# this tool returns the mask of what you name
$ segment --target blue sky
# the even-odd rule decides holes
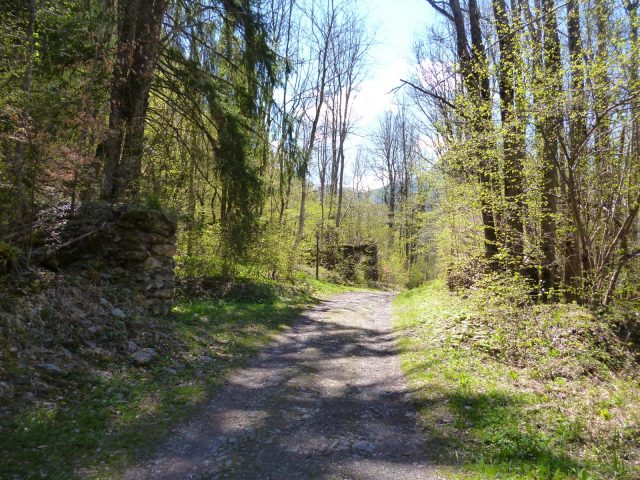
[[[366,137],[375,129],[378,119],[386,109],[390,108],[394,101],[394,95],[390,91],[400,85],[400,78],[406,78],[413,68],[412,45],[415,39],[433,19],[434,12],[425,0],[359,0],[358,6],[366,16],[373,34],[375,43],[370,52],[370,64],[367,75],[354,102],[354,114],[357,119],[356,132],[348,142],[348,157],[353,157],[359,145],[368,143]],[[371,188],[382,186],[373,174],[367,174],[365,181],[366,185]]]
[[[395,0],[391,1],[377,0],[360,0],[359,6],[366,15],[369,21],[370,27],[375,36],[375,44],[371,50],[370,55],[371,63],[367,79],[362,86],[359,102],[359,106],[362,128],[375,123],[377,118],[393,101],[393,95],[387,93],[400,84],[399,79],[406,78],[413,65],[412,45],[415,37],[421,33],[433,17],[433,11],[425,0]]]

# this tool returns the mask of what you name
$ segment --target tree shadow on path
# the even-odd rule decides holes
[[[424,445],[424,432],[418,427],[409,392],[400,371],[394,336],[390,327],[390,295],[377,293],[342,294],[337,300],[327,301],[299,319],[293,328],[257,357],[250,366],[232,375],[223,389],[151,457],[125,474],[126,479],[228,478],[249,479],[335,478],[408,479],[439,479]]]

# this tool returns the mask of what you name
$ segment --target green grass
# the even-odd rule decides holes
[[[583,372],[577,368],[566,370],[566,358],[591,365],[602,353],[585,339],[579,323],[574,321],[571,349],[558,355],[551,354],[566,344],[555,338],[563,335],[563,317],[573,310],[563,306],[546,307],[555,323],[548,325],[543,322],[545,310],[522,308],[513,327],[508,328],[509,318],[501,322],[487,316],[500,315],[499,308],[479,309],[477,303],[449,293],[440,282],[401,293],[394,301],[395,328],[401,333],[400,347],[403,369],[415,391],[415,401],[432,451],[437,452],[441,464],[455,466],[456,473],[448,473],[446,478],[559,480],[564,479],[627,479],[640,478],[638,465],[640,406],[640,387],[633,377],[607,370],[604,362],[600,362],[598,371],[565,376],[557,372]],[[541,356],[548,357],[541,372]],[[553,361],[561,365],[556,370]]]
[[[315,295],[321,298],[337,294],[354,291],[369,291],[369,288],[331,283],[321,279],[319,280],[313,276],[308,274],[300,273],[298,276],[298,282],[308,285]]]
[[[178,340],[177,347],[166,353],[150,368],[137,368],[123,361],[102,365],[100,372],[62,379],[55,397],[20,408],[15,408],[13,417],[0,420],[0,479],[45,478],[49,479],[98,478],[112,478],[116,472],[163,437],[173,425],[193,412],[198,405],[206,401],[221,383],[231,368],[241,366],[290,322],[300,311],[316,302],[318,297],[350,290],[346,288],[312,280],[311,289],[290,289],[281,294],[248,299],[204,299],[183,301],[175,306],[173,319],[166,321],[163,331],[172,333]],[[200,356],[208,356],[211,361],[201,362]]]

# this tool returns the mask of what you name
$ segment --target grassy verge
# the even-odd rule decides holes
[[[448,474],[448,478],[491,479],[640,479],[640,388],[632,366],[624,360],[624,347],[605,335],[606,328],[590,315],[574,306],[562,305],[548,306],[508,305],[503,301],[477,301],[480,296],[493,295],[486,292],[471,293],[469,298],[451,294],[439,282],[401,293],[394,302],[395,327],[401,334],[402,366],[415,392],[415,400],[433,450],[438,452],[441,463],[456,466],[457,474]]]
[[[20,405],[14,403],[11,417],[0,418],[0,478],[7,479],[45,478],[49,479],[96,478],[111,478],[136,455],[142,452],[163,437],[174,424],[191,413],[213,393],[231,368],[241,366],[303,309],[317,302],[319,297],[350,290],[346,288],[312,280],[311,288],[284,289],[273,295],[261,295],[232,299],[188,299],[176,305],[172,316],[155,335],[169,335],[175,340],[171,351],[160,351],[160,358],[148,368],[135,367],[125,359],[101,362],[89,371],[60,379],[55,395]],[[266,288],[259,291],[268,292],[273,290]]]

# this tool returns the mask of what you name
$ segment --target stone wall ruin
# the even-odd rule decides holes
[[[57,224],[64,226],[54,235],[48,235],[56,240],[41,249],[41,263],[56,269],[66,267],[92,268],[102,279],[131,290],[135,294],[136,302],[148,312],[154,314],[167,314],[173,302],[175,278],[173,257],[176,252],[176,223],[161,211],[141,207],[97,205],[86,209],[80,214]]]

